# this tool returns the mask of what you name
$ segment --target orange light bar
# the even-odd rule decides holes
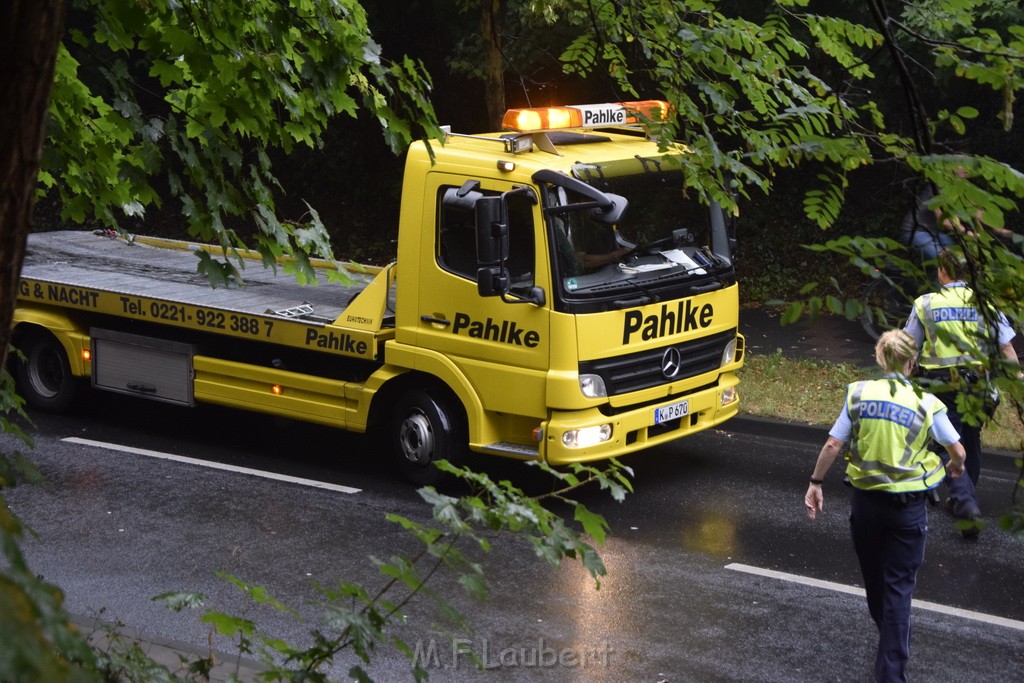
[[[669,102],[658,100],[645,100],[628,102],[552,107],[512,109],[507,111],[503,118],[502,128],[521,132],[575,128],[593,128],[635,124],[668,119]]]

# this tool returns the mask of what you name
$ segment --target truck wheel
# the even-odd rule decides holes
[[[437,484],[447,476],[433,464],[439,460],[446,460],[455,465],[460,465],[465,449],[465,438],[458,413],[451,401],[430,395],[421,390],[414,390],[402,396],[396,407],[392,423],[391,436],[396,467],[401,475],[410,482],[419,486]]]
[[[65,349],[55,337],[47,332],[33,332],[24,336],[19,346],[25,357],[16,363],[16,379],[18,392],[32,408],[48,412],[61,412],[69,406],[76,393],[77,382],[72,373]]]

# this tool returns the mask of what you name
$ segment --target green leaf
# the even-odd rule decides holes
[[[791,302],[786,308],[780,317],[780,324],[784,325],[796,323],[800,318],[804,310],[804,306],[803,302]]]
[[[586,507],[581,504],[574,505],[574,519],[582,524],[585,532],[593,538],[598,545],[603,545],[608,527],[606,520],[600,515],[589,511]]]
[[[478,574],[464,574],[459,578],[459,582],[469,595],[483,602],[488,597],[489,589],[482,576]]]
[[[151,600],[162,602],[170,609],[175,612],[180,612],[185,609],[195,609],[203,606],[207,598],[204,594],[198,593],[172,592],[168,592],[154,596]]]
[[[863,308],[859,300],[851,298],[846,300],[845,305],[845,317],[850,320],[853,320],[859,317],[862,312]]]
[[[255,627],[254,623],[246,619],[229,615],[219,612],[210,611],[204,614],[199,620],[203,623],[208,623],[212,625],[220,635],[230,637],[235,636],[240,634],[248,636],[252,636],[255,632]]]

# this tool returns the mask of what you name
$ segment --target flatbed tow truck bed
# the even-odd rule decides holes
[[[394,335],[386,324],[388,296],[379,295],[366,306],[352,306],[353,299],[373,284],[390,289],[387,274],[379,280],[383,269],[360,267],[350,269],[351,285],[329,280],[324,268],[317,268],[317,285],[302,285],[280,267],[269,270],[256,258],[246,258],[241,273],[244,283],[213,288],[205,275],[197,272],[199,260],[195,252],[204,246],[181,241],[141,238],[130,244],[124,238],[83,231],[62,231],[30,234],[18,297],[24,302],[37,301],[66,308],[78,309],[252,339],[370,359],[376,359],[380,342]],[[343,323],[342,313],[360,309]]]

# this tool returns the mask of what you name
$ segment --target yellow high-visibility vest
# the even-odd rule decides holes
[[[925,335],[919,363],[922,368],[931,369],[960,366],[981,365],[984,354],[979,343],[987,335],[987,325],[976,304],[973,291],[965,286],[944,287],[940,292],[926,294],[918,298],[915,304],[916,313],[923,326]]]
[[[852,423],[852,435],[848,452],[846,474],[856,488],[896,493],[920,491],[932,488],[942,481],[945,474],[940,456],[928,449],[929,431],[936,415],[947,409],[935,396],[927,393],[919,394],[908,383],[895,379],[880,379],[853,383],[848,386],[847,407]]]

